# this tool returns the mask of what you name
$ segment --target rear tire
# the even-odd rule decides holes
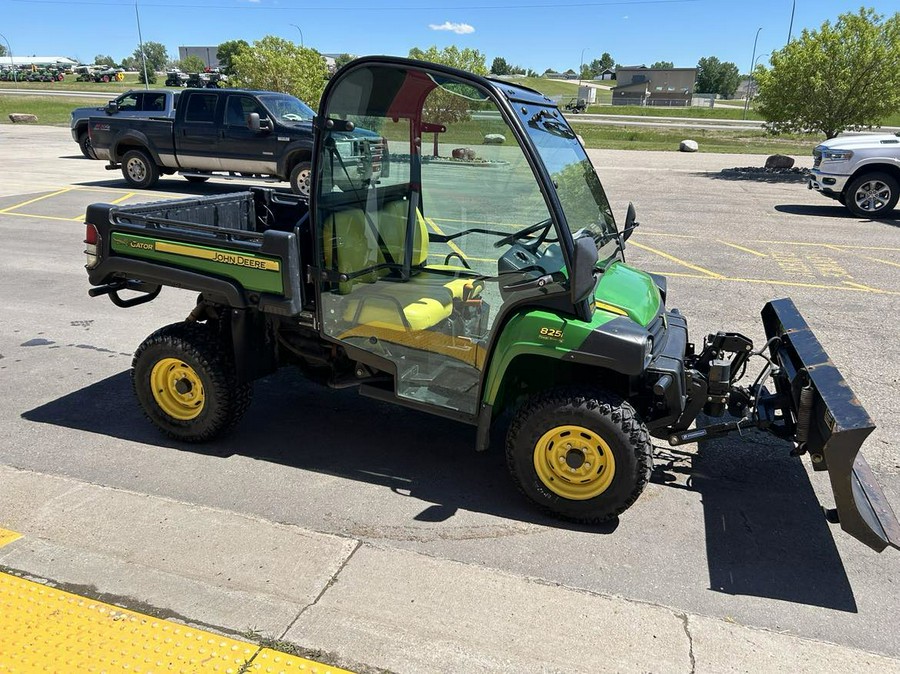
[[[206,325],[194,323],[177,323],[162,328],[147,338],[136,351],[132,365],[132,380],[136,395],[146,415],[163,433],[177,440],[196,443],[211,440],[237,423],[250,404],[252,390],[250,384],[237,384],[233,362],[225,354],[213,330]]]
[[[124,154],[122,161],[122,174],[128,184],[133,187],[141,189],[148,189],[154,186],[159,180],[159,169],[148,154],[142,150],[130,150]]]
[[[893,210],[900,197],[900,187],[896,178],[889,174],[880,172],[872,172],[861,175],[850,182],[844,193],[846,206],[854,215],[864,218],[880,218]]]
[[[613,394],[599,390],[565,388],[548,391],[533,397],[514,417],[507,435],[507,462],[511,475],[521,491],[545,511],[559,518],[585,523],[595,524],[615,518],[633,504],[649,481],[652,464],[652,447],[648,430],[628,402]]]
[[[292,169],[289,180],[291,188],[294,193],[304,197],[309,198],[310,194],[311,176],[311,163],[307,161],[300,162]]]

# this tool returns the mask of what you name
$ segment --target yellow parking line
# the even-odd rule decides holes
[[[8,207],[0,210],[0,214],[5,214],[19,208],[39,201],[71,191],[74,188],[69,187],[43,195]]]
[[[863,258],[868,260],[877,262],[891,266],[900,267],[900,264],[895,262],[878,258],[863,256]]]
[[[721,240],[717,240],[717,242],[736,249],[745,252],[761,257],[769,257],[767,254],[756,251],[749,248]]]
[[[466,224],[469,225],[489,225],[507,227],[517,229],[523,228],[522,224],[505,223],[489,221],[465,220],[446,218],[430,218],[435,221]]]
[[[48,219],[58,221],[68,222],[71,223],[73,219],[64,217],[43,215],[24,213],[12,212],[8,213],[0,212],[4,215],[9,216],[30,218],[43,219]]]
[[[133,192],[129,192],[124,195],[108,203],[114,205],[118,204],[136,195],[137,194]],[[85,214],[83,214],[70,220],[77,221],[83,221],[85,218]]]
[[[0,547],[2,547],[20,538],[21,538],[21,534],[16,532],[0,528]]]
[[[756,279],[725,277],[714,278],[706,275],[658,271],[654,273],[665,276],[696,279],[708,281],[720,281],[775,285],[804,288],[845,291],[868,292],[877,294],[900,295],[900,291],[887,290],[846,282],[847,286],[820,284],[787,281],[771,279]]]
[[[5,573],[0,573],[0,650],[4,671],[19,672],[55,671],[60,672],[177,672],[185,674],[264,672],[349,674],[345,670],[166,620],[159,619],[73,594]]]
[[[896,247],[869,246],[865,246],[838,244],[818,243],[789,241],[767,240],[752,240],[753,243],[761,243],[800,246],[823,247],[839,248],[842,250],[869,250],[900,251],[900,248]]]
[[[628,244],[660,256],[676,263],[704,274],[711,278],[720,279],[726,278],[720,274],[692,264],[661,251],[639,243],[632,241]]]
[[[464,261],[466,260],[466,255],[454,242],[450,241],[446,243],[451,249],[454,252]],[[429,218],[424,218],[429,225],[435,232],[437,234],[444,236],[445,234],[437,224],[433,220]]]

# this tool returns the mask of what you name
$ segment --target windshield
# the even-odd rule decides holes
[[[274,117],[280,121],[285,122],[290,122],[311,121],[315,115],[314,111],[304,103],[295,97],[285,94],[269,94],[259,96],[260,100]]]
[[[599,179],[579,140],[557,110],[528,106],[525,122],[525,126],[551,176],[571,232],[575,234],[580,230],[587,230],[597,242],[600,261],[607,260],[617,253],[617,248],[615,220]]]

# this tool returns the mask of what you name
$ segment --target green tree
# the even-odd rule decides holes
[[[140,67],[140,63],[139,59],[135,59],[134,56],[128,56],[123,58],[120,64],[122,68],[128,69],[132,69],[132,68],[136,70]]]
[[[729,98],[733,96],[740,82],[740,75],[737,66],[731,62],[723,62],[714,56],[700,58],[697,65],[697,75],[695,89],[698,93],[718,94],[725,98]]]
[[[158,42],[149,41],[143,43],[143,50],[149,77],[150,71],[158,71],[164,69],[169,59],[165,46]],[[143,68],[141,50],[140,44],[134,51],[134,57],[138,63],[138,70],[142,71]],[[155,82],[155,77],[151,82]]]
[[[468,48],[460,49],[455,46],[450,46],[440,50],[434,45],[425,50],[413,47],[408,54],[410,58],[446,65],[480,75],[488,75],[485,55],[476,49]]]
[[[604,52],[601,56],[599,60],[599,73],[608,68],[613,68],[615,65],[615,61],[609,52]]]
[[[653,63],[648,67],[651,69],[670,69],[674,68],[674,63],[670,61],[658,61]]]
[[[175,66],[182,71],[188,73],[194,73],[205,72],[206,64],[202,58],[196,55],[192,54],[180,60],[175,62]]]
[[[100,65],[104,65],[110,67],[116,67],[116,63],[111,56],[107,55],[98,54],[94,59],[94,63]]]
[[[335,70],[338,70],[349,63],[356,58],[354,55],[347,53],[342,53],[335,58]]]
[[[244,50],[249,48],[249,43],[241,38],[237,40],[232,40],[221,43],[217,48],[216,57],[219,63],[219,67],[222,72],[229,76],[233,74],[233,68],[232,63],[234,56]]]
[[[157,83],[157,76],[156,71],[151,68],[149,62],[147,65],[147,78],[145,83],[144,75],[144,71],[142,65],[138,63],[138,80],[140,83],[153,84]]]
[[[5,57],[7,54],[7,50],[5,46],[4,45],[0,45],[0,57]]]
[[[304,101],[314,108],[318,105],[328,74],[325,60],[319,52],[310,48],[305,48],[285,39],[269,35],[254,43],[246,49],[235,53],[232,60],[233,80],[237,86],[246,88],[277,91],[291,94]]]
[[[437,88],[430,92],[423,106],[423,116],[429,123],[446,124],[468,120],[470,116],[469,111],[474,99],[480,95],[467,85],[448,84]],[[425,50],[413,47],[408,54],[410,58],[453,67],[480,75],[488,75],[485,56],[478,50],[467,48],[461,50],[455,46],[450,46],[440,50],[434,45]],[[434,133],[434,156],[438,155],[438,134]]]
[[[494,58],[489,72],[494,75],[507,75],[511,74],[511,68],[505,58],[499,56]]]
[[[774,133],[820,131],[829,139],[846,130],[858,130],[877,125],[888,115],[900,109],[900,12],[887,19],[871,10],[863,8],[857,13],[842,13],[833,25],[827,20],[818,31],[804,30],[801,36],[771,55],[771,68],[760,65],[754,74],[759,90],[756,108],[766,120],[766,128]]]

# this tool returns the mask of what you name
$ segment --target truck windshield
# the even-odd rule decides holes
[[[304,103],[295,97],[285,94],[268,94],[259,96],[259,99],[274,117],[278,120],[284,122],[290,122],[311,121],[315,115],[314,111]]]
[[[615,220],[600,181],[580,142],[567,123],[560,118],[557,111],[529,105],[525,126],[541,157],[551,177],[571,231],[587,230],[597,242],[600,261],[609,260],[618,252]]]

